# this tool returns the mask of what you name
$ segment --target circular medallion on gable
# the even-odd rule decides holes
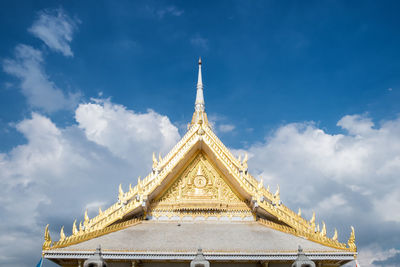
[[[207,182],[205,177],[201,175],[200,177],[199,175],[195,177],[194,181],[194,185],[199,188],[201,188],[205,187]]]

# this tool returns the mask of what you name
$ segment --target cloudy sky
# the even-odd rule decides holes
[[[399,6],[397,1],[378,2],[374,1],[229,1],[188,3],[184,1],[1,1],[0,9],[0,265],[34,266],[40,257],[44,226],[49,222],[52,238],[57,240],[62,224],[70,234],[74,219],[82,220],[85,208],[94,217],[99,206],[104,209],[116,201],[119,183],[125,188],[150,172],[152,151],[165,155],[184,133],[193,111],[198,57],[202,56],[206,107],[215,132],[236,155],[249,152],[249,170],[274,190],[279,183],[283,202],[294,210],[301,208],[305,217],[310,218],[314,209],[319,223],[326,222],[329,236],[337,227],[340,241],[347,242],[351,224],[355,226],[361,266],[400,266],[400,33]],[[54,266],[47,260],[43,266]]]

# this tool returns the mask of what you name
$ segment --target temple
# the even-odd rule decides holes
[[[355,259],[357,254],[354,229],[351,227],[350,237],[346,243],[339,242],[336,228],[333,237],[327,237],[325,224],[320,228],[316,221],[315,212],[310,220],[303,218],[300,211],[296,213],[284,205],[280,198],[279,188],[273,193],[265,187],[263,181],[255,179],[248,170],[247,155],[242,159],[234,156],[214,133],[208,121],[205,109],[201,68],[201,60],[199,60],[197,91],[193,117],[186,133],[167,155],[158,158],[153,154],[152,168],[146,178],[138,180],[135,186],[130,186],[126,192],[119,186],[118,201],[103,212],[100,208],[97,217],[89,218],[86,211],[83,221],[76,225],[76,219],[72,226],[72,235],[66,236],[62,227],[58,241],[53,241],[50,236],[48,224],[45,229],[45,240],[43,246],[43,256],[62,266],[161,266],[267,266],[271,267],[280,266],[340,266]]]

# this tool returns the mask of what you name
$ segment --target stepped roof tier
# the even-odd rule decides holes
[[[316,228],[315,212],[309,221],[284,205],[280,198],[279,186],[275,193],[264,187],[263,181],[255,179],[248,171],[247,154],[242,161],[230,152],[214,133],[208,121],[205,107],[201,69],[201,60],[199,60],[199,68],[195,109],[192,120],[185,135],[165,157],[157,159],[153,153],[152,169],[147,177],[142,180],[138,178],[137,185],[124,192],[120,184],[117,202],[93,218],[89,218],[86,211],[83,222],[78,225],[74,222],[71,236],[65,236],[62,227],[59,241],[53,241],[46,225],[43,252],[45,257],[61,264],[75,264],[87,258],[101,245],[104,259],[112,261],[128,261],[132,262],[137,261],[192,261],[199,247],[203,249],[204,255],[208,261],[286,262],[293,261],[297,256],[297,249],[300,244],[308,257],[324,266],[339,266],[356,258],[355,234],[353,226],[347,243],[338,242],[336,229],[332,238],[326,236],[326,225],[322,223],[322,231]]]

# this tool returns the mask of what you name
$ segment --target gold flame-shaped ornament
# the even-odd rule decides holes
[[[301,216],[301,208],[299,208],[298,211],[298,216]]]
[[[153,158],[152,156],[153,160],[153,165],[152,166],[154,170],[157,166],[158,164],[154,151],[153,154]]]
[[[58,241],[64,241],[66,236],[65,237],[64,230],[64,226],[62,226],[60,233],[60,240]]]
[[[123,201],[122,200],[124,195],[124,193],[122,189],[122,184],[119,184],[119,195],[118,196],[119,200]]]
[[[244,170],[247,171],[248,167],[248,162],[247,164],[248,160],[248,155],[246,152],[245,154],[242,165]]]
[[[45,228],[44,239],[45,240],[43,244],[43,250],[49,249],[51,245],[52,240],[51,239],[49,231],[49,224],[47,224]]]
[[[103,212],[100,206],[99,209],[99,214],[100,216],[103,215]]]
[[[85,211],[84,217],[84,221],[83,226],[84,224],[85,228],[87,227],[90,219],[89,218],[87,208]]]
[[[326,235],[326,226],[325,222],[322,222],[322,225],[321,236],[325,237]]]
[[[311,228],[314,232],[315,229],[315,225],[316,227],[315,222],[316,216],[314,210],[312,216],[312,217],[310,221]]]
[[[351,232],[350,236],[348,240],[348,247],[353,250],[356,251],[355,238],[355,231],[353,226],[351,226],[352,231]]]
[[[78,234],[78,230],[76,224],[76,218],[73,223],[72,231],[73,235],[77,235]]]
[[[278,205],[280,204],[280,189],[279,185],[277,185],[277,189],[274,195],[275,204]]]
[[[335,227],[333,238],[332,236],[332,240],[337,241],[338,235],[337,229]]]
[[[263,178],[260,178],[260,181],[258,185],[258,189],[262,189],[263,187]]]

